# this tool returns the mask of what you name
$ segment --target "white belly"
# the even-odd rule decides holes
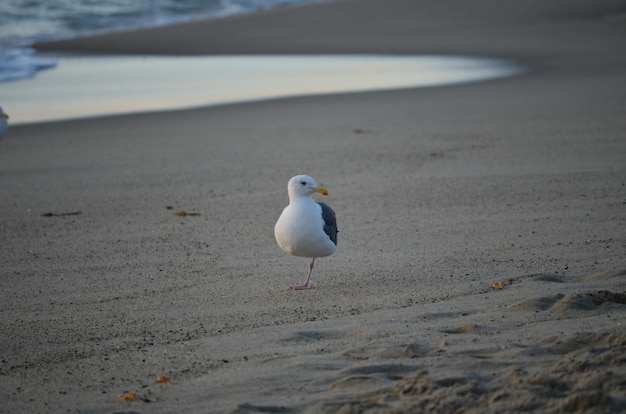
[[[323,229],[324,223],[321,214],[321,207],[311,199],[310,202],[302,203],[287,206],[276,223],[274,231],[276,240],[281,248],[292,255],[307,257],[323,257],[328,256],[334,253],[336,249],[335,245],[330,239]]]

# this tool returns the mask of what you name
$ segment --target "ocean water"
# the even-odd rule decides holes
[[[34,77],[38,71],[55,67],[56,62],[53,58],[40,56],[30,47],[34,42],[55,39],[71,38],[90,34],[137,28],[163,25],[205,18],[217,17],[291,5],[319,2],[323,0],[108,0],[104,1],[94,0],[0,0],[0,83]]]
[[[437,86],[481,81],[517,75],[526,70],[513,62],[482,57],[452,56],[200,56],[193,57],[139,56],[105,56],[38,54],[30,45],[37,41],[81,36],[96,33],[162,25],[202,18],[217,17],[271,8],[330,0],[109,0],[104,2],[93,0],[0,0],[0,104],[10,116],[11,125],[18,124],[151,111],[179,109],[295,96]]]
[[[57,69],[42,72],[33,80],[0,84],[0,97],[2,106],[10,115],[12,124],[28,123],[109,115],[210,106],[288,97],[439,86],[482,81],[518,75],[524,69],[513,62],[497,59],[454,56],[415,56],[349,55],[341,56],[305,55],[269,56],[203,56],[177,57],[159,56],[122,56],[60,57]]]

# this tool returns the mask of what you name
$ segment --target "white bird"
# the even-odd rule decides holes
[[[9,117],[3,110],[1,106],[0,108],[0,140],[2,140],[6,134],[8,130],[8,123],[7,121]]]
[[[310,289],[310,278],[316,258],[329,256],[336,251],[338,233],[335,212],[325,203],[315,201],[310,197],[316,192],[328,196],[328,191],[324,188],[318,186],[313,178],[307,175],[298,175],[291,178],[288,183],[289,205],[284,209],[275,226],[274,232],[277,243],[284,251],[295,256],[312,258],[305,284],[294,287],[295,290]]]

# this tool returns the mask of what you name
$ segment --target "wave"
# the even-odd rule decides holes
[[[209,18],[215,18],[273,8],[325,1],[329,0],[118,0],[114,2],[94,2],[90,0],[34,0],[26,2],[22,0],[2,0],[0,6],[0,82],[4,82],[32,78],[39,70],[55,67],[54,61],[50,58],[44,59],[36,56],[36,52],[29,47],[37,42],[73,38],[101,33],[160,26]]]
[[[55,60],[38,57],[35,50],[31,48],[12,48],[8,49],[0,49],[0,82],[5,82],[17,80],[33,78],[39,70],[54,68],[57,64]]]

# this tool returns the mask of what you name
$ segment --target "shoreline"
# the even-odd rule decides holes
[[[15,126],[0,144],[0,235],[2,246],[0,373],[1,412],[119,411],[182,412],[361,412],[367,410],[479,411],[616,412],[626,410],[623,363],[626,341],[621,320],[626,306],[625,169],[624,115],[626,58],[623,54],[624,18],[619,1],[506,2],[495,8],[491,2],[436,1],[344,0],[209,21],[39,45],[42,49],[151,54],[460,53],[513,58],[534,68],[525,76],[458,86],[288,98],[254,103]],[[331,191],[325,201],[336,211],[340,229],[337,253],[316,263],[312,290],[298,293],[287,288],[304,277],[308,261],[285,255],[274,242],[272,228],[287,200],[286,181],[297,173],[308,173]],[[137,393],[134,401],[117,400],[125,392]],[[166,384],[155,383],[162,374],[172,379]]]
[[[2,89],[5,106],[11,107],[11,124],[15,125],[159,111],[189,109],[249,102],[255,102],[299,96],[309,96],[448,86],[458,84],[488,81],[523,74],[527,69],[512,62],[475,57],[463,57],[368,55],[269,55],[191,56],[160,56],[99,55],[93,56],[58,58],[59,67],[32,80],[3,84]]]

